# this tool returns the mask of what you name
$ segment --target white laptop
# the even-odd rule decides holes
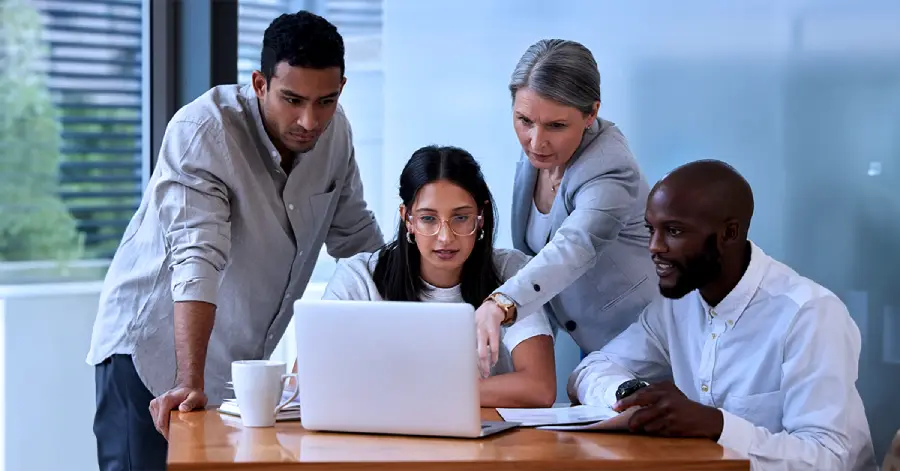
[[[299,392],[302,425],[307,430],[454,437],[483,437],[516,427],[514,422],[481,422],[480,413],[474,310],[469,304],[444,303],[365,301],[325,301],[297,300],[293,306],[297,345]]]

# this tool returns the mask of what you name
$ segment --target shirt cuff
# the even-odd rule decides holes
[[[618,386],[624,382],[635,378],[624,375],[616,374],[596,378],[586,377],[581,379],[581,381],[572,388],[579,403],[590,406],[611,407],[617,402],[615,396]]]
[[[517,317],[521,318],[523,312],[530,313],[537,311],[542,305],[532,305],[538,297],[538,294],[534,291],[533,284],[527,284],[527,288],[523,283],[516,282],[516,277],[512,277],[495,290],[494,293],[500,293],[511,299],[515,304],[519,315]]]
[[[717,444],[735,451],[745,456],[747,456],[754,437],[756,426],[752,423],[723,409],[719,408],[723,416],[723,427]]]
[[[172,266],[172,296],[174,302],[191,301],[198,301],[216,304],[217,293],[220,281],[220,273],[211,263],[199,258],[191,258]]]

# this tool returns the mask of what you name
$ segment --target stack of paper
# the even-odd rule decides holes
[[[497,411],[505,421],[518,422],[524,427],[536,427],[540,429],[551,430],[626,430],[629,418],[637,408],[632,408],[622,413],[618,413],[608,407],[602,407],[580,405],[569,407],[537,408],[497,408]]]
[[[300,420],[300,400],[295,398],[276,415],[276,421],[293,421]],[[240,417],[240,411],[236,399],[225,399],[222,404],[217,410],[221,413],[233,416]],[[282,403],[292,395],[293,391],[286,391],[282,398]]]

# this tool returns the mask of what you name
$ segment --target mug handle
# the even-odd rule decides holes
[[[274,413],[277,415],[280,411],[290,403],[298,396],[299,390],[299,385],[298,383],[298,387],[294,389],[293,393],[290,398],[289,398],[282,403],[278,405],[275,409]],[[299,379],[297,373],[288,374],[282,375],[281,381],[282,383],[282,392],[287,385],[285,381],[293,377],[299,384]]]

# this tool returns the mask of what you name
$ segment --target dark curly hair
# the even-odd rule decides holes
[[[320,69],[339,67],[343,76],[345,69],[344,55],[345,51],[343,40],[336,27],[324,18],[310,12],[301,10],[296,13],[282,15],[272,21],[265,31],[261,56],[261,72],[268,83],[274,75],[277,64],[285,60],[292,67]]]

